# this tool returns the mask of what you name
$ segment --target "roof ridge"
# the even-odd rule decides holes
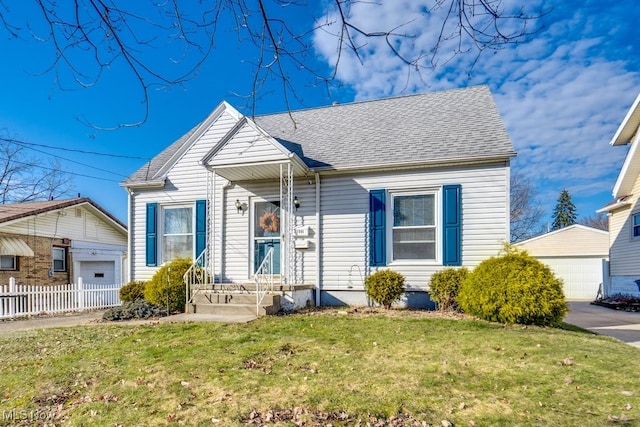
[[[298,109],[294,110],[274,112],[255,115],[251,118],[262,118],[270,116],[302,112],[339,107],[351,106],[375,102],[377,103],[387,101],[414,97],[427,96],[440,96],[443,94],[451,94],[451,92],[461,91],[465,91],[483,88],[488,88],[488,84],[482,84],[458,88],[454,88],[442,90],[399,95],[393,95],[385,97],[359,100],[342,103],[335,102],[330,105],[325,105]]]

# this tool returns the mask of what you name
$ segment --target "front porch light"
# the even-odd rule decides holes
[[[243,211],[243,206],[239,199],[237,199],[235,203],[235,206],[237,210],[237,213],[242,213]]]
[[[300,206],[300,203],[296,195],[293,200],[293,203],[296,210],[297,211]]]

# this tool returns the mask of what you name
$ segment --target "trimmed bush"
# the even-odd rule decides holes
[[[466,312],[486,320],[504,323],[511,323],[545,325],[557,325],[562,321],[568,310],[562,287],[562,281],[544,264],[522,251],[507,245],[504,255],[487,259],[478,265],[463,282],[458,295],[459,306]]]
[[[469,272],[467,268],[463,267],[461,268],[447,268],[434,273],[431,278],[429,292],[431,300],[438,304],[438,309],[442,311],[456,310],[458,292],[461,285]]]
[[[183,277],[192,264],[191,260],[187,258],[178,258],[164,265],[156,272],[152,278],[146,285],[144,293],[144,298],[153,304],[167,307],[169,312],[184,312],[186,303],[186,292]]]
[[[147,319],[153,317],[160,317],[167,316],[167,311],[165,307],[151,304],[144,299],[139,298],[125,303],[119,307],[115,307],[106,311],[103,316],[104,320],[114,321],[136,319]]]
[[[119,293],[119,297],[122,302],[127,302],[134,301],[138,299],[144,299],[144,291],[146,283],[142,281],[132,281],[121,287]]]
[[[399,300],[405,291],[404,283],[405,279],[402,274],[389,270],[381,270],[367,277],[365,281],[365,291],[369,298],[375,302],[382,305],[387,309],[391,308],[392,303]]]

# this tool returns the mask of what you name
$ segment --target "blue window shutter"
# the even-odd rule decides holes
[[[207,242],[207,238],[206,234],[207,228],[207,204],[206,200],[196,200],[195,235],[195,254],[196,258],[205,250]]]
[[[370,266],[386,266],[386,190],[380,189],[378,190],[371,190],[369,195],[370,207]]]
[[[462,216],[461,189],[461,185],[445,185],[443,188],[443,265],[448,266],[458,266],[462,265],[462,232]]]
[[[147,203],[146,208],[146,266],[157,266],[157,243],[158,245],[157,236],[157,203]]]

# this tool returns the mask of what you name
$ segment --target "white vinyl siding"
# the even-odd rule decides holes
[[[629,200],[630,205],[614,211],[610,213],[609,219],[610,235],[610,276],[640,276],[640,238],[633,238],[633,214],[640,214],[640,205],[638,195],[640,192],[640,174],[638,176],[632,190],[632,194]]]
[[[501,164],[440,169],[425,169],[421,171],[406,171],[361,175],[325,176],[322,181],[321,192],[321,228],[323,233],[322,252],[322,286],[324,290],[362,289],[362,278],[353,272],[359,267],[364,277],[378,269],[365,270],[368,265],[367,229],[369,190],[384,188],[391,192],[430,190],[449,184],[462,184],[462,261],[464,266],[472,268],[488,257],[497,255],[504,241],[508,241],[508,166]],[[379,269],[390,268],[405,275],[408,287],[415,289],[427,289],[431,274],[445,268],[440,264],[419,262],[388,262],[387,266]],[[441,220],[441,210],[438,202],[436,210],[437,221]],[[438,242],[437,246],[441,246],[441,235],[437,235]]]
[[[147,267],[145,260],[146,203],[158,203],[159,207],[169,204],[184,204],[207,198],[207,171],[199,163],[215,145],[236,124],[236,118],[224,112],[179,160],[168,174],[166,187],[159,191],[149,190],[134,191],[132,198],[132,214],[130,228],[133,238],[131,279],[136,280],[150,280],[158,267]],[[215,274],[218,280],[229,282],[244,282],[252,280],[250,228],[250,212],[239,213],[235,206],[236,199],[250,207],[250,197],[279,196],[279,182],[275,180],[270,182],[236,182],[229,186],[227,180],[219,176],[215,178],[216,185],[215,198],[209,201],[215,211],[213,219],[214,238],[216,243],[212,249],[211,254],[215,261]],[[295,181],[294,191],[302,206],[295,213],[296,225],[308,226],[315,230],[315,185],[310,185],[307,179]],[[315,284],[315,259],[314,248],[303,250],[296,250],[294,257],[296,274],[304,283]],[[246,126],[238,137],[254,140],[259,135],[252,129]]]
[[[315,284],[318,250],[322,267],[320,274],[323,289],[362,290],[362,279],[374,271],[366,270],[369,263],[368,242],[369,190],[385,188],[392,194],[405,192],[439,194],[443,185],[462,184],[462,260],[464,266],[473,267],[483,260],[498,253],[504,241],[508,241],[508,217],[509,169],[506,161],[490,165],[437,168],[426,168],[419,171],[401,170],[386,173],[328,174],[320,176],[320,224],[316,223],[316,185],[309,177],[295,180],[293,193],[302,205],[295,213],[295,226],[311,229],[308,249],[293,250],[294,277],[305,284]],[[170,203],[179,205],[207,198],[207,172],[199,162],[237,122],[229,113],[224,113],[182,156],[168,173],[165,188],[158,190],[133,190],[130,231],[133,236],[131,280],[149,280],[158,268],[145,266],[145,229],[146,203],[158,203],[159,207]],[[216,280],[241,283],[252,279],[251,211],[237,212],[236,200],[251,208],[253,199],[279,196],[278,180],[228,183],[224,178],[216,177],[215,198],[209,201],[213,210],[213,228],[215,243],[210,252],[215,261]],[[437,256],[435,262],[390,262],[389,267],[404,274],[410,288],[427,290],[431,274],[443,268]],[[243,151],[252,156],[264,148],[263,156],[276,155],[272,146],[264,145],[258,134],[246,127],[236,138],[242,138],[243,149],[230,145],[228,151],[217,153],[216,162],[225,157],[229,161]],[[441,204],[437,201],[435,210],[436,224],[441,223]],[[441,251],[441,230],[436,228],[436,251]],[[250,140],[259,147],[249,149],[246,145]],[[250,161],[265,160],[258,155]]]
[[[207,172],[199,163],[202,159],[213,147],[236,123],[236,119],[226,112],[220,115],[203,135],[182,156],[171,169],[168,174],[165,188],[158,190],[134,190],[132,197],[131,209],[132,209],[129,230],[133,238],[133,245],[131,251],[131,280],[149,280],[159,268],[146,266],[145,248],[146,244],[145,234],[146,226],[146,203],[158,203],[159,207],[171,204],[192,204],[197,200],[207,199]],[[217,181],[218,189],[217,194],[220,194],[224,180],[220,177]],[[217,207],[220,208],[220,201],[217,201]]]
[[[127,231],[113,226],[110,219],[108,222],[85,207],[74,206],[58,211],[44,213],[8,224],[2,226],[2,233],[25,235],[34,235],[55,238],[65,238],[106,244],[121,245],[126,244],[127,238]],[[76,216],[76,209],[81,209],[82,216]]]
[[[222,253],[223,279],[230,281],[240,282],[252,280],[253,264],[253,247],[250,233],[252,228],[250,222],[253,217],[251,212],[238,213],[235,207],[235,201],[239,200],[251,207],[254,200],[270,199],[279,197],[279,184],[275,182],[249,182],[239,183],[228,189],[223,216],[224,220],[225,239]],[[294,250],[294,269],[292,273],[300,282],[308,284],[315,284],[316,259],[315,254],[315,246],[317,229],[315,225],[315,186],[302,178],[294,181],[294,191],[300,202],[300,208],[295,213],[295,226],[311,227],[315,235],[309,238],[315,243],[309,249],[301,250]]]
[[[242,164],[246,164],[269,161],[286,160],[288,159],[287,155],[277,148],[266,136],[258,134],[251,126],[245,124],[226,144],[215,156],[215,166],[224,166]]]

